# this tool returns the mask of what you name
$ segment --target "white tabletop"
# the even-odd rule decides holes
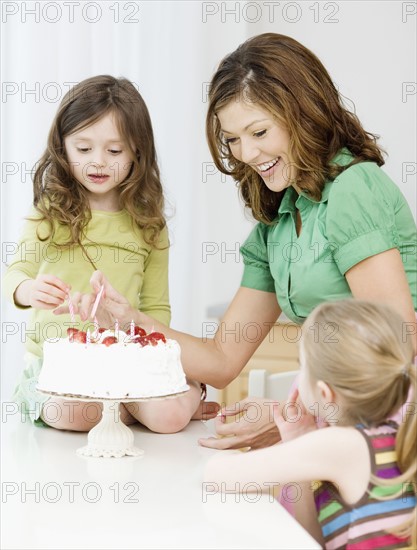
[[[215,493],[215,488],[202,488],[202,473],[206,460],[216,452],[199,446],[196,439],[210,435],[211,424],[194,421],[181,433],[169,435],[154,434],[139,426],[133,426],[135,444],[146,452],[141,458],[86,458],[76,455],[76,449],[86,444],[87,434],[57,431],[51,428],[35,428],[28,421],[22,422],[18,414],[8,416],[3,415],[1,424],[2,438],[2,531],[1,549],[117,549],[196,548],[247,549],[251,548],[316,549],[320,547],[272,497]]]

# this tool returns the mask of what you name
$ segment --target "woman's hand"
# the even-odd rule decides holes
[[[93,304],[103,285],[103,292],[95,315],[101,326],[112,326],[117,319],[120,325],[127,325],[132,319],[137,322],[139,313],[137,309],[132,308],[127,299],[117,291],[113,287],[100,271],[95,271],[90,279],[90,283],[94,293],[94,300],[91,307],[82,308],[80,313],[81,317],[85,316],[85,319],[91,317]]]
[[[40,274],[34,279],[28,279],[22,282],[17,288],[14,295],[15,302],[22,306],[30,306],[37,309],[51,310],[63,304],[71,287],[59,278],[49,274]]]
[[[105,327],[112,327],[117,319],[121,326],[131,322],[132,319],[137,321],[139,312],[130,306],[126,298],[114,289],[109,282],[100,271],[95,271],[91,277],[90,282],[93,292],[91,293],[83,294],[76,292],[70,297],[73,305],[74,314],[79,314],[82,321],[89,319],[93,319],[92,312],[93,306],[102,286],[104,287],[95,316],[100,326]],[[53,313],[57,315],[70,312],[67,304],[57,308]]]
[[[301,401],[297,402],[299,395],[298,388],[296,388],[289,396],[285,405],[281,408],[277,406],[274,406],[273,411],[273,417],[281,436],[283,442],[289,441],[309,432],[317,429],[317,427],[314,416],[308,413]]]
[[[219,437],[213,437],[199,440],[199,444],[205,447],[217,449],[237,449],[247,447],[254,449],[265,447],[275,444],[280,440],[280,435],[274,420],[274,405],[277,406],[276,402],[260,398],[247,398],[235,404],[233,407],[222,409],[217,417],[215,421],[216,431]],[[226,423],[226,418],[232,416],[238,417],[233,423]]]

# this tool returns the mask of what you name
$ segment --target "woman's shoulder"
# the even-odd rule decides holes
[[[383,169],[374,162],[368,161],[359,162],[348,167],[331,182],[329,194],[329,201],[340,198],[342,201],[346,197],[353,194],[358,197],[366,200],[371,196],[377,196],[388,202],[392,203],[401,200],[405,200],[398,186]]]
[[[264,243],[266,244],[269,234],[273,228],[275,224],[266,224],[262,222],[257,222],[252,228],[249,233],[245,243],[251,243],[255,242],[260,243]]]
[[[327,183],[328,188],[327,195],[327,222],[333,220],[339,224],[344,219],[352,221],[351,216],[355,217],[380,220],[387,224],[388,220],[393,221],[397,212],[408,207],[408,203],[401,190],[385,171],[374,162],[360,162],[348,167],[331,182]]]

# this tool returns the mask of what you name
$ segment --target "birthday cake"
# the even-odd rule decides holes
[[[43,348],[43,363],[36,389],[52,393],[65,394],[89,398],[122,399],[161,397],[183,392],[189,389],[181,363],[180,357],[181,351],[178,342],[167,338],[161,333],[155,332],[148,334],[140,327],[135,327],[129,335],[122,331],[100,329],[90,337],[89,333],[73,328],[67,330],[68,337],[57,341],[45,341]]]

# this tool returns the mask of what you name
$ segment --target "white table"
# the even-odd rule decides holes
[[[27,421],[23,423],[19,414],[2,417],[2,532],[1,549],[117,549],[196,548],[247,549],[251,548],[316,549],[320,547],[277,502],[266,496],[259,498],[253,494],[248,496],[213,494],[213,488],[204,492],[202,484],[202,473],[205,462],[215,451],[199,447],[197,438],[210,435],[212,424],[194,421],[181,433],[169,435],[154,434],[139,426],[133,426],[136,445],[145,450],[145,455],[139,458],[125,457],[120,459],[84,458],[76,455],[75,450],[86,443],[87,435],[82,433],[63,432],[49,428],[35,428]]]

